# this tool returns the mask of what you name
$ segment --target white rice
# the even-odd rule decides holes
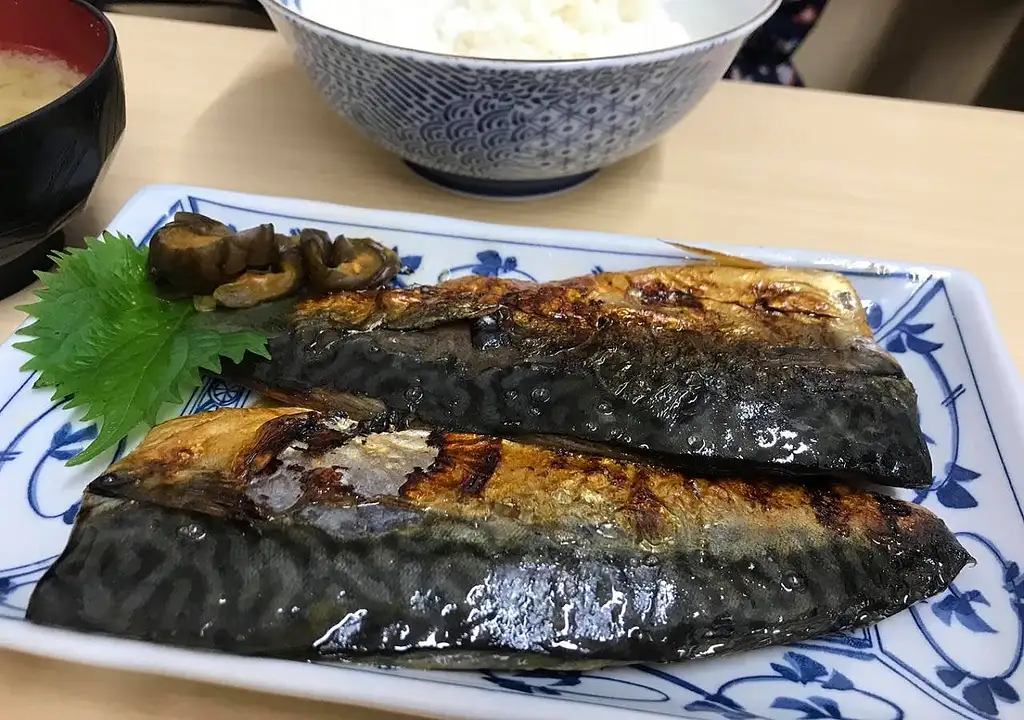
[[[631,54],[682,44],[690,40],[684,28],[669,17],[662,0],[303,0],[303,15],[330,28],[371,40],[407,48],[461,56],[529,60],[574,59]]]

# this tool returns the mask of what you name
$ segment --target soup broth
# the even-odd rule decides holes
[[[62,60],[52,57],[11,50],[0,49],[0,127],[41,108],[60,97],[84,79],[84,75],[75,70]]]

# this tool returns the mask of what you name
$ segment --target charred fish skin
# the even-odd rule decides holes
[[[926,488],[932,482],[932,461],[918,419],[918,396],[894,359],[871,340],[857,322],[857,313],[834,304],[787,313],[757,297],[747,306],[696,298],[693,278],[684,291],[666,283],[683,282],[667,271],[657,278],[656,294],[644,273],[621,296],[648,292],[627,309],[606,300],[619,297],[598,286],[602,300],[556,302],[560,294],[572,298],[571,286],[525,290],[498,282],[463,284],[449,292],[443,284],[431,294],[410,295],[409,291],[341,295],[300,305],[282,328],[270,335],[268,360],[251,357],[240,367],[226,368],[229,377],[282,400],[321,410],[405,412],[425,426],[510,437],[544,434],[591,442],[591,453],[603,446],[643,453],[696,473],[728,475],[747,470],[861,480],[904,488]],[[846,313],[830,321],[818,321],[815,313]],[[444,319],[445,298],[455,319]],[[465,284],[481,298],[476,307]]]
[[[492,437],[371,427],[305,410],[258,408],[187,416],[156,427],[138,448],[90,485],[65,552],[41,580],[30,601],[27,618],[36,623],[178,645],[288,658],[328,658],[426,668],[590,667],[617,663],[676,661],[803,639],[875,622],[946,588],[971,558],[939,518],[918,506],[839,485],[698,479],[660,468],[548,450]]]

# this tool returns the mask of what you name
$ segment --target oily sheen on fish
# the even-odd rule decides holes
[[[298,409],[223,410],[173,420],[153,429],[141,445],[88,487],[67,548],[34,590],[26,617],[36,623],[182,646],[285,658],[341,660],[425,668],[574,668],[644,661],[677,661],[799,640],[876,622],[946,588],[971,558],[939,518],[919,506],[837,484],[700,478],[657,467],[571,453],[485,436],[359,424],[341,417]]]
[[[233,315],[232,322],[257,324],[271,333],[269,360],[255,359],[226,371],[231,378],[289,404],[368,417],[386,411],[405,414],[428,427],[509,437],[540,437],[550,443],[611,456],[639,454],[688,471],[721,476],[753,471],[824,478],[865,480],[884,485],[917,488],[931,484],[931,461],[920,429],[916,391],[895,360],[875,343],[853,286],[835,273],[785,268],[744,268],[706,263],[595,275],[542,284],[478,277],[461,278],[432,286],[337,294]]]

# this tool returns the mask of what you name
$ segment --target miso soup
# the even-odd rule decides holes
[[[60,97],[84,79],[84,75],[75,70],[62,60],[52,57],[13,50],[0,49],[0,127],[41,108]]]

